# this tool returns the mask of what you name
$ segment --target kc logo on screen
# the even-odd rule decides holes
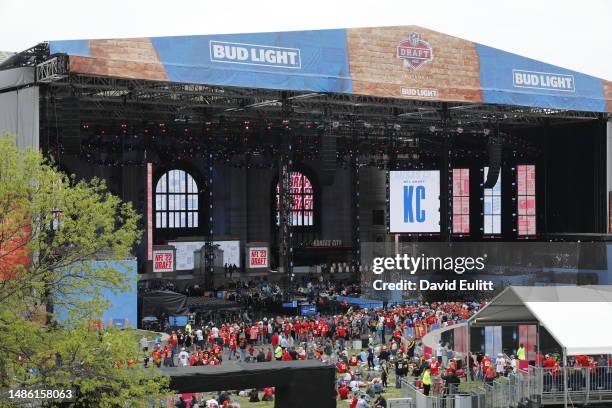
[[[396,58],[403,60],[404,66],[407,68],[415,70],[424,64],[433,61],[433,51],[429,43],[423,40],[418,32],[412,32],[408,37],[408,39],[403,40],[397,45],[396,52]]]
[[[425,198],[426,187],[422,185],[414,186],[413,184],[408,186],[404,186],[403,190],[404,196],[404,223],[410,223],[417,222],[421,223],[425,222],[426,216],[426,212],[422,205]]]
[[[300,49],[273,46],[215,41],[211,40],[209,43],[210,49],[210,61],[215,62],[254,65],[279,68],[284,68],[301,69],[301,54]]]
[[[440,176],[437,170],[395,170],[389,172],[389,233],[432,233],[440,231]]]

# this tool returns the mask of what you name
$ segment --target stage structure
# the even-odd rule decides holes
[[[236,240],[243,251],[257,242],[267,269],[289,280],[301,273],[336,273],[338,277],[356,277],[367,265],[362,264],[362,245],[367,242],[422,241],[542,240],[550,234],[585,233],[600,235],[608,232],[608,195],[611,190],[606,162],[608,122],[612,108],[611,82],[415,26],[269,33],[95,40],[49,41],[15,55],[0,64],[0,104],[21,109],[1,109],[0,129],[18,132],[20,145],[40,148],[64,170],[80,178],[101,177],[113,192],[130,201],[142,215],[143,241],[137,253],[141,278],[171,278],[185,286],[197,281],[209,288],[225,283],[223,273],[215,262],[216,241]],[[391,213],[389,202],[389,175],[393,172],[435,171],[439,180],[439,205],[419,207],[431,197],[417,184],[405,192],[412,202]],[[154,245],[168,246],[177,241],[203,242],[203,276],[192,270],[154,269]],[[257,274],[263,270],[247,269],[245,256],[239,256],[235,270]],[[397,216],[402,226],[395,230]]]

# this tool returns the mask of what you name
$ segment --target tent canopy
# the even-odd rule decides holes
[[[566,351],[568,355],[577,355],[612,354],[612,326],[608,323],[612,314],[612,286],[604,285],[592,286],[509,287],[468,320],[471,326],[481,326],[531,324],[541,324]]]
[[[73,74],[212,85],[357,95],[439,101],[498,104],[595,112],[612,112],[612,82],[587,75],[416,26],[364,28],[285,32],[120,39],[49,41],[50,54],[68,54],[69,70]]]

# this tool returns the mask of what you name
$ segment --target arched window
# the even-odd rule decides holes
[[[290,220],[292,226],[314,226],[314,191],[310,180],[303,174],[297,171],[290,172],[290,190],[289,192],[291,205],[290,212]],[[278,209],[279,201],[279,186],[277,183],[276,190],[277,226],[279,222],[279,213]]]
[[[156,185],[155,194],[155,204],[156,228],[194,228],[198,227],[198,190],[197,185],[192,176],[185,171],[175,169],[167,172],[161,176]]]

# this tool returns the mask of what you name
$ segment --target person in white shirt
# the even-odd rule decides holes
[[[198,346],[202,347],[203,342],[204,338],[203,337],[203,333],[201,328],[198,328],[195,332],[196,339],[197,343]]]
[[[288,341],[284,334],[281,334],[280,343],[281,348],[287,348],[288,346]]]
[[[142,351],[147,352],[148,350],[148,344],[149,342],[147,337],[145,336],[143,336],[140,340],[140,346]]]
[[[182,350],[181,351],[178,356],[179,361],[179,365],[184,367],[188,365],[189,357],[189,353],[187,353],[184,347],[180,349]]]
[[[502,353],[499,353],[495,361],[496,368],[496,372],[499,376],[503,376],[504,375],[505,367],[505,362],[506,364],[505,358],[504,358]]]
[[[362,394],[359,398],[356,405],[356,408],[369,408],[369,404],[368,402],[369,398],[368,398],[367,394]]]
[[[436,349],[436,357],[439,363],[441,364],[443,363],[444,347],[442,343],[442,341],[440,341]]]
[[[512,355],[510,360],[510,364],[512,369],[514,373],[517,373],[518,369],[518,364],[515,356],[513,355]]]
[[[206,408],[219,408],[219,406],[218,402],[214,399],[211,399],[206,402]]]

